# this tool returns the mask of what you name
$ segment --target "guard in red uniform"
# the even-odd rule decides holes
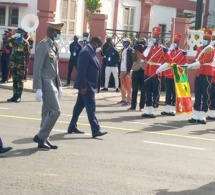
[[[161,65],[163,63],[168,64],[172,62],[172,58],[168,52],[168,48],[164,47],[163,45],[159,44],[161,29],[160,27],[154,27],[152,31],[152,38],[149,40],[148,45],[144,52],[143,51],[142,60],[148,59],[147,60],[147,64],[145,70],[145,79],[146,99],[146,111],[142,116],[142,117],[146,117],[155,118],[157,113],[157,109],[159,106],[159,102],[161,86],[161,77],[162,73],[157,72],[157,70]]]
[[[214,59],[214,50],[210,43],[212,39],[212,33],[213,33],[212,29],[207,29],[204,31],[203,42],[202,40],[202,45],[198,47],[196,58],[196,62],[193,63],[188,65],[188,69],[197,69],[195,80],[195,102],[193,108],[194,106],[194,114],[192,118],[188,120],[188,122],[192,123],[196,123],[206,124],[206,112],[208,111],[208,107],[210,102],[209,97],[210,99],[210,95],[211,81],[214,74],[212,63]]]
[[[165,71],[164,72],[166,87],[166,98],[165,103],[166,105],[164,111],[160,113],[163,115],[175,116],[175,102],[176,98],[175,93],[175,87],[173,70],[171,68],[167,67],[168,69]],[[183,65],[187,64],[189,63],[186,51],[179,48],[179,43],[181,39],[181,34],[179,33],[175,33],[174,35],[173,42],[170,47],[170,55],[172,58],[173,62],[180,66]],[[162,69],[162,65],[161,67],[158,69]]]

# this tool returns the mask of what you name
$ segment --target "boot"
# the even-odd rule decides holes
[[[16,93],[15,93],[12,95],[14,96],[9,99],[6,100],[9,102],[14,102],[16,98]]]
[[[21,102],[21,97],[22,93],[18,94],[17,93],[15,100],[13,101],[17,103]]]

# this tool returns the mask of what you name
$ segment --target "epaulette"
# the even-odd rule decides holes
[[[205,50],[206,55],[207,54],[211,54],[213,51],[213,47],[211,46],[209,47]]]
[[[164,52],[168,52],[169,50],[166,46],[165,48],[162,44],[162,47]]]
[[[45,38],[41,41],[43,42],[47,42],[47,38]]]
[[[187,51],[186,50],[182,50],[182,53],[183,55],[187,55]]]

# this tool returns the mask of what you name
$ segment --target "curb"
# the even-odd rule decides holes
[[[13,87],[12,86],[8,86],[6,85],[0,84],[0,88],[4,89],[13,90]],[[108,99],[112,98],[115,98],[115,96],[107,96],[109,97],[104,97],[97,99],[99,100],[112,101]],[[28,92],[35,93],[36,91],[37,90],[27,88],[23,88],[23,91]],[[160,101],[160,103],[159,101],[160,105],[164,106],[165,105],[165,101]]]

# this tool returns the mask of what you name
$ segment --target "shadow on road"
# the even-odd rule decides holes
[[[172,192],[167,189],[162,189],[156,190],[156,195],[214,195],[215,193],[215,182],[211,182],[211,183],[204,185],[196,189],[187,190],[175,192]]]
[[[211,134],[215,134],[215,129],[208,129],[204,130],[192,131],[188,134],[193,135],[202,135]]]
[[[30,156],[37,152],[38,150],[39,152],[38,148],[28,148],[26,149],[27,148],[23,149],[12,150],[9,152],[4,154],[4,156],[0,156],[0,158],[6,158],[21,157]]]

